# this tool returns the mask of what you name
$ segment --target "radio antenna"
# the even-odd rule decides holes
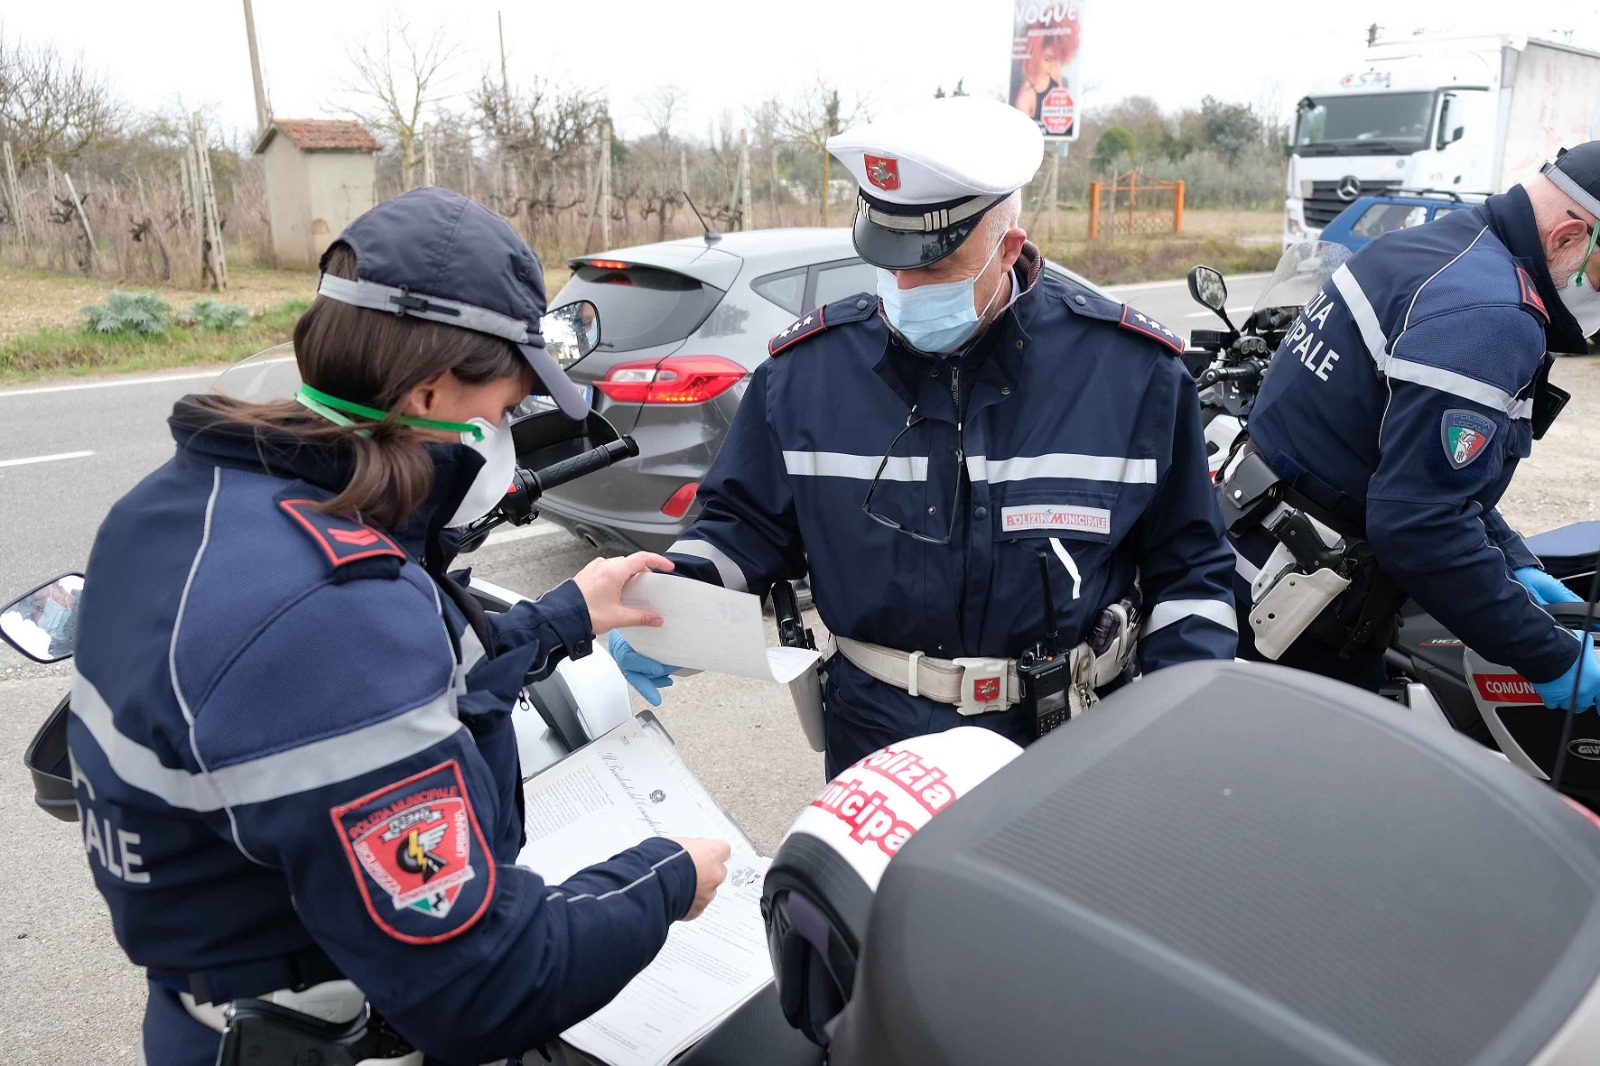
[[[1048,555],[1040,549],[1038,555],[1045,614],[1046,640],[1048,650],[1052,658],[1057,652],[1059,647],[1058,640],[1058,629],[1049,577]]]
[[[704,230],[704,240],[709,245],[721,239],[722,235],[708,224],[685,190],[680,192],[682,196],[699,221]]]

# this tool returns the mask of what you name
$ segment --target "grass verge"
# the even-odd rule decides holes
[[[309,306],[309,300],[292,300],[253,316],[243,328],[219,331],[174,326],[161,335],[152,336],[129,331],[103,334],[79,327],[47,327],[15,337],[0,348],[0,383],[16,383],[48,376],[73,376],[159,369],[202,364],[224,364],[290,339],[295,321]]]
[[[1283,253],[1278,244],[1245,244],[1213,238],[1191,240],[1169,237],[1161,239],[1135,239],[1116,242],[1062,242],[1044,249],[1047,256],[1095,282],[1104,285],[1125,284],[1184,277],[1193,265],[1202,264],[1218,269],[1227,277],[1237,273],[1272,271]]]

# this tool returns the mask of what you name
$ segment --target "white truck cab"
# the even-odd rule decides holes
[[[1289,163],[1283,244],[1317,238],[1322,228],[1358,197],[1404,191],[1479,196],[1502,191],[1534,172],[1560,148],[1596,138],[1600,111],[1600,54],[1561,44],[1508,35],[1487,36],[1417,36],[1375,41],[1356,64],[1313,86],[1297,105]]]

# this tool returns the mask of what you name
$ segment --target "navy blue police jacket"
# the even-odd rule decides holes
[[[483,461],[461,445],[428,445],[436,464],[433,496],[404,527],[388,531],[311,509],[349,480],[350,453],[315,444],[259,448],[248,430],[219,426],[191,398],[173,412],[177,454],[115,505],[97,535],[87,572],[68,729],[72,768],[88,860],[122,948],[152,979],[145,1029],[145,1059],[168,1066],[215,1062],[218,1037],[178,1008],[178,991],[215,1003],[343,976],[360,987],[378,1012],[432,1060],[477,1064],[525,1051],[603,1006],[652,958],[694,897],[694,864],[678,844],[654,839],[554,886],[514,863],[523,838],[512,708],[524,680],[546,676],[562,656],[586,654],[592,638],[587,607],[573,582],[491,619],[493,647],[487,649],[418,560],[449,561],[443,526]]]
[[[1385,235],[1352,256],[1305,307],[1269,366],[1248,421],[1248,433],[1272,468],[1312,501],[1363,528],[1383,569],[1401,588],[1472,648],[1538,682],[1554,680],[1576,660],[1578,642],[1537,606],[1511,572],[1538,562],[1495,509],[1521,459],[1531,454],[1533,395],[1549,349],[1583,351],[1581,331],[1559,299],[1546,265],[1530,202],[1520,185],[1472,209],[1457,210],[1427,225]]]
[[[1137,660],[1145,672],[1187,660],[1230,658],[1236,646],[1229,551],[1209,478],[1195,387],[1178,357],[1183,342],[1154,320],[1096,292],[1043,272],[1038,250],[1027,243],[1011,278],[1019,295],[962,358],[935,360],[910,352],[893,337],[872,294],[848,297],[806,315],[771,343],[772,357],[754,371],[727,436],[699,491],[700,515],[668,554],[682,574],[755,592],[809,572],[816,609],[832,634],[948,659],[963,656],[1015,657],[1046,635],[1042,554],[1063,649],[1088,638],[1102,609],[1140,587],[1147,618]],[[860,722],[867,734],[898,739],[952,724],[948,708],[876,680],[838,655],[828,670],[827,713]],[[922,543],[868,517],[862,505],[879,467],[872,512],[949,544]],[[1006,712],[966,719],[1025,741],[1029,724]]]

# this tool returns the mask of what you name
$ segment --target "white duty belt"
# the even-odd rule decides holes
[[[867,675],[915,695],[955,707],[961,715],[971,716],[1007,710],[1021,701],[1021,687],[1014,659],[986,657],[960,657],[947,660],[829,634],[824,643],[823,656],[828,659],[835,650]],[[1086,641],[1068,651],[1071,670],[1069,705],[1074,716],[1099,700],[1095,690],[1121,676],[1136,651],[1139,626],[1120,603],[1107,608],[1117,622],[1108,648],[1098,656]]]

